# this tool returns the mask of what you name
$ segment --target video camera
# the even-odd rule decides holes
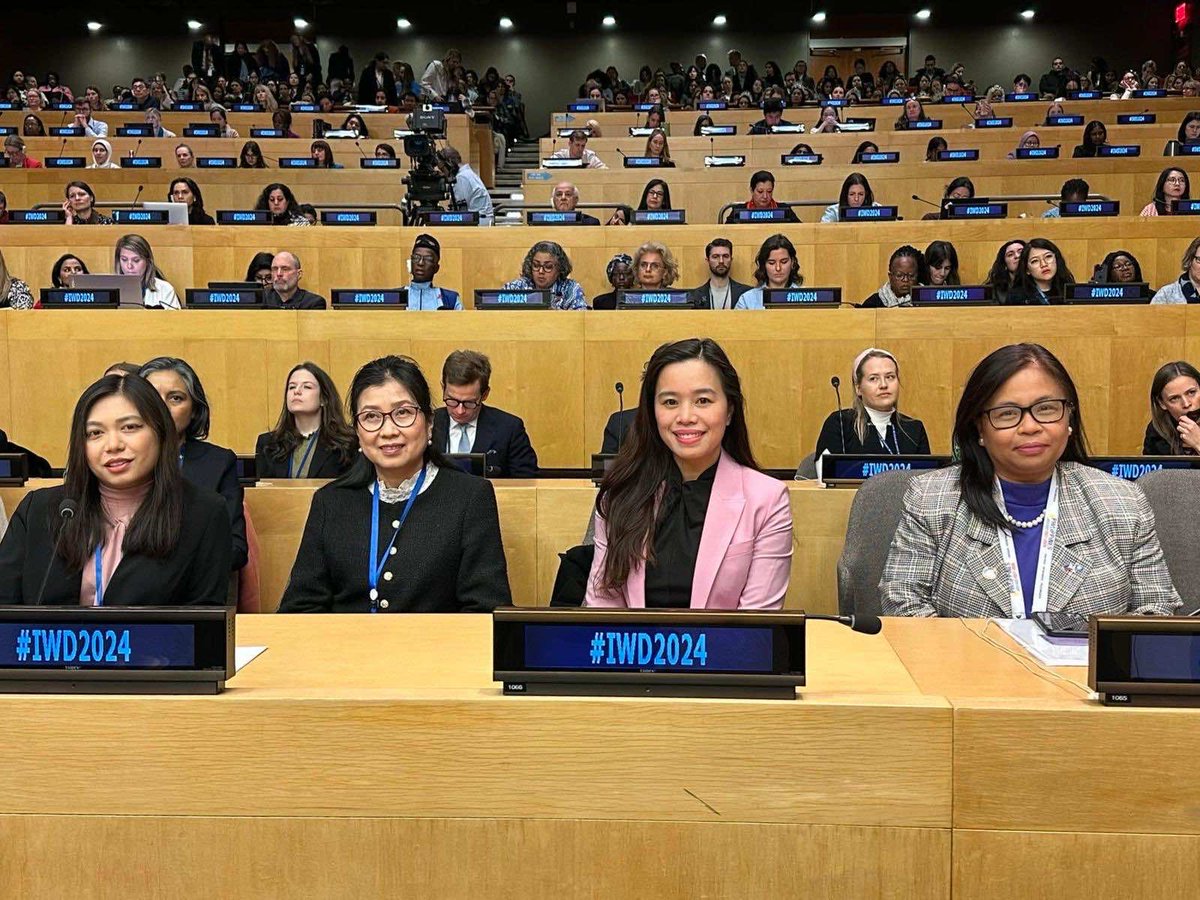
[[[408,126],[413,133],[403,138],[403,151],[411,161],[411,171],[401,180],[407,189],[403,203],[404,209],[404,225],[420,224],[424,213],[441,208],[442,203],[452,198],[452,189],[455,179],[440,169],[435,142],[436,137],[444,137],[446,128],[445,112],[427,105],[409,115]]]

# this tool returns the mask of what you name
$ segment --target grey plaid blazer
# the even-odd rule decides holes
[[[1065,462],[1058,464],[1060,520],[1053,551],[1048,610],[1082,614],[1170,614],[1182,604],[1166,566],[1149,503],[1137,486],[1080,463]],[[907,490],[901,520],[890,549],[880,586],[883,615],[901,616],[1011,617],[1009,575],[999,548],[997,529],[976,517],[962,500],[959,485],[960,466],[953,466],[913,477]]]

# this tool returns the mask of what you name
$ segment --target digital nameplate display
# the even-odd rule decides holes
[[[1082,126],[1085,118],[1081,115],[1067,115],[1052,115],[1047,117],[1046,122],[1046,126]]]
[[[1169,470],[1200,470],[1200,456],[1139,456],[1119,457],[1108,456],[1104,457],[1090,457],[1088,462],[1092,466],[1124,480],[1134,480],[1149,472]]]
[[[216,216],[217,225],[266,225],[271,224],[270,212],[266,210],[218,210]]]
[[[624,156],[623,163],[625,168],[647,168],[662,167],[662,157],[648,156]]]
[[[847,107],[851,104],[848,98],[827,98],[821,101],[820,105],[824,107],[831,107],[840,108]]]
[[[589,136],[591,136],[591,129],[587,127],[568,127],[558,129],[557,137],[560,139],[567,138],[569,139],[576,131],[580,131]],[[400,137],[399,133],[396,137]]]
[[[788,220],[788,207],[782,207],[767,209],[754,209],[742,207],[736,210],[734,221],[740,223],[783,222]]]
[[[975,128],[1010,128],[1014,125],[1012,117],[988,117],[975,119]]]
[[[634,103],[632,109],[637,112],[647,112],[657,108],[655,107],[663,108],[662,104],[659,104],[647,102]]]
[[[119,163],[121,168],[161,168],[162,164],[162,157],[152,156],[123,156],[119,158]]]
[[[522,610],[507,606],[493,613],[493,678],[503,683],[505,694],[597,694],[661,696],[733,696],[794,699],[796,686],[805,684],[804,619],[803,613],[684,611],[572,610]]]
[[[801,124],[775,124],[767,127],[771,134],[800,134],[805,132],[805,127]]]
[[[185,290],[185,303],[188,308],[207,309],[259,308],[263,307],[263,296],[261,290],[251,289],[192,289]]]
[[[1066,285],[1064,299],[1068,303],[1092,303],[1096,304],[1133,303],[1148,303],[1152,296],[1148,283],[1078,283]]]
[[[22,454],[0,454],[0,483],[11,486],[23,484],[27,477],[27,470],[26,457]]]
[[[362,289],[334,289],[331,293],[331,304],[334,308],[351,309],[407,309],[406,295],[399,289],[360,288]]]
[[[848,119],[842,123],[841,132],[871,132],[875,130],[875,119]]]
[[[0,692],[161,693],[218,693],[234,672],[234,607],[20,607],[0,607]]]
[[[694,302],[689,291],[683,290],[661,290],[657,291],[626,291],[619,295],[617,306],[620,309],[689,309],[694,308]]]
[[[648,137],[657,129],[647,126],[634,126],[629,128],[629,135],[635,137]]]
[[[726,110],[728,106],[727,102],[722,100],[703,100],[698,102],[697,107],[698,111],[713,111]]]
[[[990,305],[994,303],[992,289],[987,285],[944,285],[940,286],[917,286],[912,289],[912,301],[914,305],[949,306]]]
[[[1085,91],[1082,90],[1078,91],[1068,92],[1068,98],[1075,100],[1099,100],[1104,98],[1104,94],[1100,91],[1091,90]]]
[[[598,112],[600,109],[600,101],[580,101],[568,103],[568,112]]]
[[[651,224],[686,224],[686,211],[682,209],[676,210],[634,210],[632,224],[638,225]]]
[[[1035,92],[1010,92],[1005,94],[1005,102],[1027,102],[1039,100],[1039,95]]]
[[[780,159],[782,165],[789,166],[812,165],[820,165],[823,160],[823,155],[818,153],[812,153],[808,154],[782,154]]]
[[[5,125],[0,125],[0,136],[5,136],[17,134],[17,129],[15,126]],[[3,158],[0,162],[0,167],[9,167],[9,162],[7,158]]]
[[[217,138],[221,137],[221,131],[220,126],[205,124],[195,124],[186,126],[183,130],[184,137],[201,138]]]
[[[248,112],[252,113],[262,111],[258,105],[254,103],[234,103],[228,107],[231,112]]]
[[[367,169],[394,169],[399,168],[399,160],[391,157],[361,157],[359,161],[360,168]]]
[[[980,157],[980,152],[978,148],[964,149],[942,150],[937,151],[936,161],[948,162],[953,161],[978,161]]]
[[[895,97],[884,97],[879,101],[879,105],[884,106],[903,106],[908,98],[901,96],[897,96]]]
[[[1176,214],[1185,215],[1195,215],[1200,214],[1200,200],[1192,200],[1180,200],[1174,201],[1174,210]]]
[[[279,157],[279,167],[295,169],[303,168],[307,169],[312,168],[317,168],[316,160],[310,156],[305,157]]]
[[[1090,200],[1086,201],[1064,201],[1059,204],[1060,217],[1095,217],[1118,216],[1120,212],[1120,202],[1116,200]]]
[[[1007,218],[1008,206],[1006,202],[968,201],[953,201],[945,207],[947,218],[957,219]]]
[[[570,211],[559,211],[531,210],[526,212],[527,225],[583,225],[582,213],[576,210]]]
[[[238,161],[236,157],[198,157],[196,162],[198,168],[236,168]]]
[[[204,112],[204,104],[201,102],[176,102],[172,108],[177,112]]]
[[[1037,147],[1033,148],[1023,147],[1017,148],[1015,152],[1017,159],[1055,159],[1059,158],[1060,147],[1055,146],[1053,147]]]
[[[895,221],[899,216],[898,206],[880,206],[840,207],[839,214],[841,221]]]
[[[119,102],[111,105],[111,109],[114,111],[137,111],[137,108],[135,104],[131,102]]]
[[[435,210],[422,214],[428,225],[459,226],[477,226],[479,222],[479,213],[474,211],[441,211]]]
[[[377,212],[373,210],[320,210],[320,218],[322,225],[339,226],[373,226],[377,224]]]
[[[258,479],[257,474],[257,470],[256,459],[254,455],[243,455],[239,454],[236,458],[236,474],[239,482],[245,486],[250,486],[256,483]]]
[[[13,224],[65,224],[65,213],[60,207],[58,209],[22,210],[9,210],[9,222]]]
[[[544,291],[534,290],[502,289],[500,290],[474,290],[474,305],[476,309],[503,310],[521,309],[544,310],[550,308],[550,299],[548,293]]]
[[[69,156],[60,156],[58,157],[49,157],[44,160],[43,164],[45,168],[64,169],[68,168],[73,169],[81,169],[86,167],[86,158],[82,157]]]
[[[1118,114],[1117,119],[1117,125],[1144,125],[1156,123],[1156,114],[1152,113],[1135,113],[1131,114]]]
[[[49,136],[56,137],[80,137],[84,136],[84,129],[80,126],[51,126],[49,129]]]
[[[1103,157],[1137,157],[1141,155],[1141,149],[1140,145],[1102,145],[1097,150],[1097,155]]]
[[[251,138],[282,138],[286,137],[286,133],[284,129],[278,128],[253,128],[252,126],[250,133]]]
[[[1181,616],[1093,616],[1089,624],[1089,686],[1101,695],[1101,701],[1107,705],[1200,707],[1200,618]]]
[[[908,122],[908,128],[911,130],[936,130],[943,128],[943,123],[941,119],[921,119]]]
[[[169,214],[167,210],[123,209],[114,209],[112,215],[115,224],[149,224],[164,225],[169,223]]]
[[[791,288],[763,288],[763,304],[765,309],[835,308],[839,307],[841,303],[841,287],[795,287]]]
[[[701,136],[708,136],[712,137],[719,136],[733,136],[737,134],[737,126],[726,124],[718,125],[714,124],[700,127]]]
[[[1140,89],[1132,92],[1132,97],[1136,99],[1152,99],[1165,98],[1168,92],[1164,89]]]
[[[705,167],[741,167],[745,165],[746,159],[744,155],[705,155],[704,162]]]
[[[146,124],[130,124],[121,126],[116,129],[116,135],[120,137],[152,137],[152,129],[150,125]]]
[[[865,164],[891,164],[900,162],[900,155],[899,151],[883,151],[881,152],[869,152],[860,154],[859,161]]]
[[[893,471],[926,471],[940,468],[951,463],[950,456],[924,455],[880,455],[858,454],[829,454],[824,457],[822,463],[822,480],[827,483],[854,484],[859,483],[881,473]]]
[[[64,309],[83,308],[87,309],[106,308],[118,308],[120,297],[119,289],[105,288],[74,289],[70,288],[43,288],[41,292],[41,302],[44,309]]]

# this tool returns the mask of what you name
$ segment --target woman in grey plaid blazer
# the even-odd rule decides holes
[[[954,437],[961,453],[961,464],[914,477],[907,490],[901,522],[892,543],[879,590],[885,615],[983,617],[1023,617],[1038,609],[1081,614],[1105,613],[1171,614],[1181,604],[1166,567],[1150,507],[1139,488],[1088,466],[1086,439],[1075,386],[1060,360],[1039,344],[1021,344],[999,348],[983,360],[970,375],[957,410]]]

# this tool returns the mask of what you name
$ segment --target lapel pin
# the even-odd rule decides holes
[[[982,570],[982,577],[987,580],[993,580],[997,577],[997,573],[995,569],[990,567],[988,567]]]

